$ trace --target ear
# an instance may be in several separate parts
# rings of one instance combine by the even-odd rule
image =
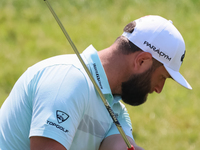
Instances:
[[[146,52],[142,52],[138,54],[135,58],[134,63],[134,67],[135,73],[141,73],[147,70],[151,67],[153,62],[152,57],[152,55],[150,53]]]

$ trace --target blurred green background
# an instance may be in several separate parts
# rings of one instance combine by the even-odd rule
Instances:
[[[199,110],[200,103],[199,99],[200,95],[199,89],[200,85],[200,80],[199,75],[200,71],[199,64],[200,46],[199,42],[200,38],[200,0],[104,0],[58,0],[56,1],[50,0],[50,2],[69,34],[79,51],[82,52],[85,48],[91,44],[98,50],[104,49],[112,44],[118,36],[122,34],[124,26],[130,22],[145,15],[159,15],[171,20],[183,35],[186,45],[186,56],[180,71],[192,86],[193,90],[188,90],[171,80],[167,81],[162,93],[150,95],[148,101],[143,105],[136,107],[127,106],[133,125],[133,133],[136,143],[148,150],[197,150],[200,146],[200,108]],[[69,53],[74,53],[46,5],[44,1],[40,0],[1,0],[0,3],[0,93],[0,106],[9,94],[15,82],[28,67],[41,60],[52,56]]]

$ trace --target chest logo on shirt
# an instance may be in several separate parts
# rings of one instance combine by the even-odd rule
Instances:
[[[69,118],[69,115],[66,113],[62,111],[58,110],[57,109],[56,114],[58,123],[61,123],[65,121]]]

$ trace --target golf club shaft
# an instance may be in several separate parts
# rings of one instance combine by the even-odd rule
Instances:
[[[80,55],[80,54],[77,49],[70,37],[64,27],[56,14],[48,1],[49,0],[44,0],[46,3],[49,9],[57,22],[64,34],[74,51],[81,63],[89,77],[97,91],[101,98],[110,115],[119,131],[123,138],[128,148],[132,148],[131,144],[130,143],[121,126],[119,122],[114,114],[113,110],[112,110],[99,87],[93,77],[83,60],[81,56]]]

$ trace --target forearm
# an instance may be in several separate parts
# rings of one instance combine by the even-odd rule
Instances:
[[[127,146],[124,141],[120,134],[116,135],[112,135],[104,139],[101,144],[99,150],[127,150]],[[135,149],[136,150],[144,150],[144,149],[136,145],[135,141],[133,140],[129,137],[128,138],[132,146],[133,145]]]

